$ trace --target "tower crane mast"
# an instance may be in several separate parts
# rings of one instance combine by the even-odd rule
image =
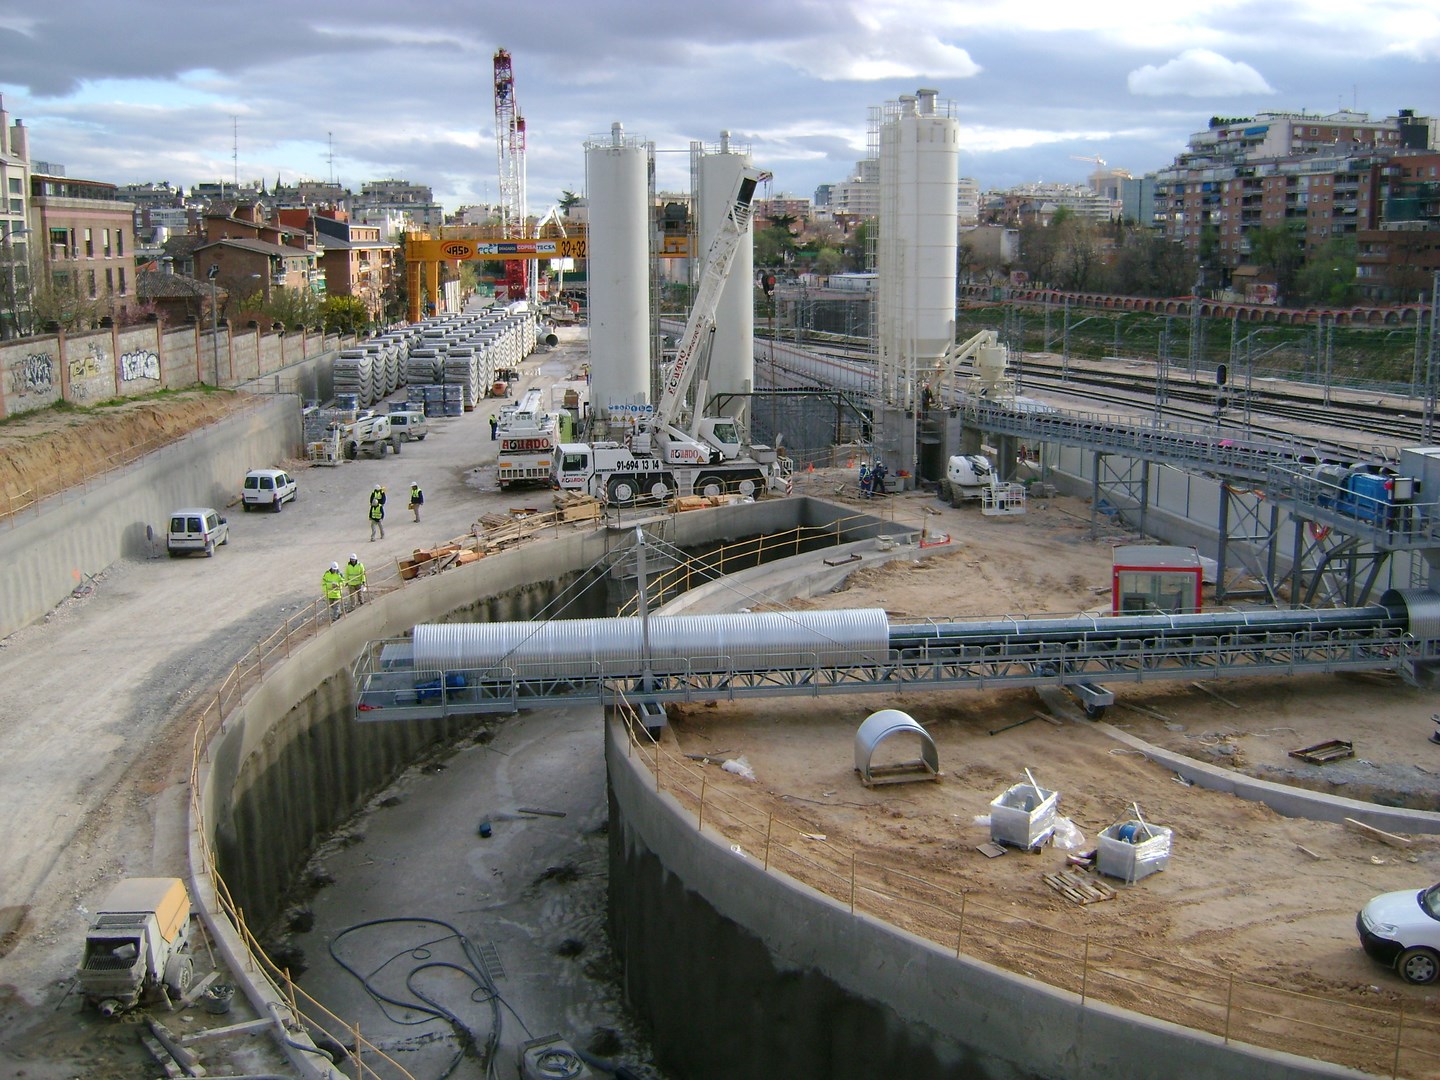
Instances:
[[[514,72],[510,54],[503,48],[496,51],[493,58],[496,137],[500,203],[499,208],[502,239],[521,239],[526,235],[526,123],[516,100]],[[528,260],[511,259],[505,263],[505,287],[508,300],[526,299],[530,294]]]

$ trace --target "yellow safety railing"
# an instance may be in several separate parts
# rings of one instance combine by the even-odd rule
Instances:
[[[287,971],[276,964],[266,954],[219,871],[204,819],[200,782],[202,762],[208,762],[208,748],[214,736],[224,731],[227,717],[267,671],[289,656],[296,647],[327,629],[332,623],[328,602],[321,599],[288,618],[284,624],[258,642],[229,672],[200,711],[193,730],[190,781],[191,827],[201,855],[201,871],[211,880],[223,914],[234,928],[245,951],[248,977],[268,979],[277,994],[285,999],[294,1018],[308,1028],[325,1032],[340,1045],[348,1045],[356,1079],[417,1080],[410,1072],[363,1036],[358,1024],[341,1019],[298,986]],[[397,568],[393,567],[369,588],[376,595],[404,585]]]
[[[881,504],[876,513],[864,512],[845,516],[823,524],[795,526],[787,530],[723,544],[701,556],[686,557],[648,580],[646,601],[653,606],[658,606],[696,586],[823,546],[841,544],[848,532],[870,526],[877,519],[899,527],[894,535],[910,531],[918,538],[924,536],[926,523],[922,517],[904,513],[899,506]],[[638,608],[638,595],[622,603],[616,614],[623,617],[635,614]]]
[[[1238,1042],[1314,1057],[1373,1073],[1395,1077],[1432,1077],[1440,1065],[1440,1021],[1406,1010],[1403,1002],[1394,1006],[1364,1005],[1252,980],[1218,966],[1145,953],[1088,933],[1079,933],[976,900],[961,881],[935,866],[921,874],[879,861],[872,852],[842,849],[811,827],[782,817],[735,792],[730,783],[712,784],[713,771],[652,739],[637,711],[622,697],[616,710],[628,732],[628,755],[642,762],[653,775],[656,791],[666,793],[695,818],[697,829],[713,833],[756,861],[765,872],[780,871],[862,914],[916,934],[955,952],[1078,994],[1082,1002],[1093,999],[1148,1015],[1159,1015],[1154,1003],[1165,1003],[1163,1019]],[[1043,930],[1044,947],[1033,945],[1016,930]]]

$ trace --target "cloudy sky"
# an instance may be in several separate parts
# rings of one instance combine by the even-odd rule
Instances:
[[[688,147],[694,139],[714,145],[724,129],[775,177],[771,194],[810,197],[818,184],[846,179],[866,150],[867,110],[926,86],[954,105],[961,124],[961,171],[988,189],[1036,180],[1082,182],[1095,156],[1138,175],[1169,163],[1211,116],[1355,108],[1379,119],[1407,107],[1429,116],[1440,114],[1440,4],[1433,0],[1196,0],[1180,3],[943,0],[712,0],[707,4],[652,0],[346,0],[248,0],[243,4],[174,0],[0,0],[0,89],[7,111],[30,129],[31,158],[63,164],[70,175],[118,182],[165,180],[185,186],[201,181],[335,179],[356,190],[368,179],[399,178],[430,185],[447,208],[498,197],[492,56],[501,46],[512,53],[518,106],[527,121],[529,209],[541,213],[566,190],[584,193],[584,144],[620,120],[628,133],[655,143],[660,187],[688,189]]]

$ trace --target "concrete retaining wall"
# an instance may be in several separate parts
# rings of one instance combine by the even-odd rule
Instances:
[[[80,489],[73,489],[46,501],[0,534],[0,638],[44,615],[73,591],[82,574],[97,574],[121,557],[144,557],[153,551],[146,529],[153,530],[162,549],[170,511],[181,506],[213,506],[221,509],[239,493],[247,462],[279,460],[297,454],[301,439],[298,399],[286,396],[258,402],[253,408],[202,429]]]
[[[418,623],[445,621],[520,621],[534,618],[559,592],[572,587],[615,540],[604,533],[566,535],[555,541],[497,555],[409,584],[356,610],[306,644],[226,718],[226,729],[211,745],[211,768],[203,786],[205,818],[212,828],[223,876],[257,927],[273,919],[317,839],[333,831],[426,748],[443,743],[483,726],[484,720],[357,723],[349,666],[370,640],[402,636]],[[576,610],[576,617],[602,616],[600,591],[574,588],[574,594],[594,595],[593,610]],[[473,598],[456,607],[458,597]]]
[[[692,1080],[746,1076],[822,1076],[832,1080],[867,1080],[879,1076],[981,1080],[1062,1077],[1072,1080],[1149,1080],[1160,1075],[1202,1080],[1359,1077],[1355,1071],[1225,1042],[1221,1039],[1099,1004],[970,959],[864,916],[780,874],[765,871],[753,852],[739,853],[696,828],[694,819],[666,793],[657,793],[649,770],[627,754],[624,728],[612,722],[606,744],[610,797],[610,930],[628,1000],[652,1025],[665,1067]]]

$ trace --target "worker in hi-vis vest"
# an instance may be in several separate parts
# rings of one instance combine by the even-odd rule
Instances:
[[[364,602],[364,594],[366,590],[366,571],[364,566],[359,560],[357,554],[351,553],[348,561],[342,571],[345,581],[350,607],[355,607]]]
[[[342,603],[344,592],[345,579],[338,562],[332,562],[329,568],[322,576],[322,591],[330,609],[332,621],[337,620],[342,612]]]

